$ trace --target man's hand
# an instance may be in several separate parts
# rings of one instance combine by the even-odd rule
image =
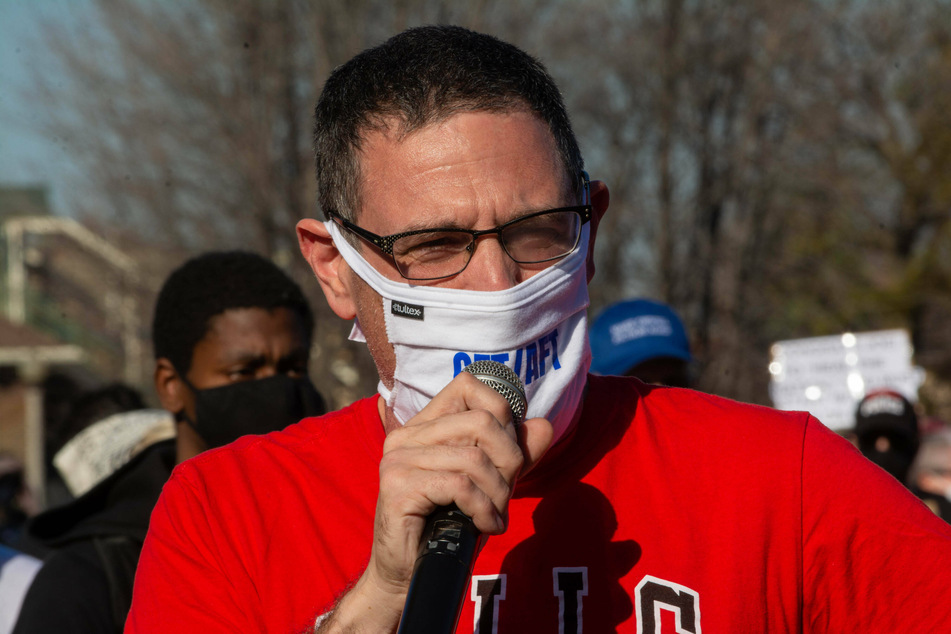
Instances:
[[[414,418],[387,435],[380,467],[380,489],[376,511],[373,546],[369,563],[358,583],[339,604],[321,632],[357,626],[353,631],[396,631],[412,574],[426,518],[438,507],[454,503],[471,518],[478,529],[488,535],[503,533],[506,527],[507,509],[518,475],[531,469],[548,449],[553,433],[549,422],[540,418],[526,420],[517,430],[513,423],[510,406],[502,396],[469,373],[461,373]]]

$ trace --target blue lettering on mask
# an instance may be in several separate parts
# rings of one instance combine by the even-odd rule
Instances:
[[[523,381],[526,386],[530,385],[533,380],[538,378],[542,375],[539,369],[538,356],[538,352],[535,342],[525,348],[526,362],[525,376]]]
[[[550,348],[552,357],[552,368],[558,371],[561,367],[558,358],[558,348],[557,341],[558,333],[557,329],[549,333],[543,340],[547,339],[551,346]]]
[[[538,340],[514,351],[514,371],[522,380],[525,386],[542,377],[548,370],[559,370],[561,367],[558,356],[558,329],[552,331]],[[453,356],[453,377],[459,374],[463,369],[474,361],[485,360],[492,360],[507,365],[512,355],[508,353],[487,354],[481,353],[470,354],[460,350]],[[523,371],[523,359],[524,361],[524,375]]]
[[[459,374],[464,368],[472,363],[470,356],[464,352],[458,352],[454,355],[453,362],[453,377]]]
[[[455,354],[453,360],[453,378],[457,375],[467,366],[476,361],[485,360],[490,360],[498,362],[504,365],[509,361],[509,353],[499,353],[490,355],[477,353],[473,354],[471,358],[467,353],[459,351]]]

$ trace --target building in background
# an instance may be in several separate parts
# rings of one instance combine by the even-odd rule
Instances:
[[[140,276],[140,263],[75,220],[50,213],[44,187],[0,188],[0,450],[6,450],[23,460],[27,484],[43,506],[49,465],[48,446],[57,433],[64,409],[77,392],[100,382],[119,379],[144,388],[150,379],[151,361],[147,315],[155,288]]]

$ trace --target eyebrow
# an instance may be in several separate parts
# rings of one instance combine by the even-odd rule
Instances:
[[[246,350],[236,350],[232,351],[228,351],[219,358],[219,363],[224,366],[229,366],[237,364],[255,364],[259,365],[265,362],[266,354],[258,352],[253,352]]]
[[[266,362],[267,354],[263,352],[256,352],[245,349],[239,349],[226,352],[221,356],[219,360],[222,364],[229,365],[241,363],[262,364]],[[292,349],[278,358],[278,362],[289,359],[307,358],[309,348],[305,344]]]
[[[445,223],[433,225],[434,224],[425,224],[419,221],[413,223],[401,231],[390,234],[381,234],[382,237],[417,231],[425,231],[429,230],[436,231],[446,229],[451,229],[467,231],[471,231],[472,229],[463,225],[454,218]],[[512,217],[491,227],[493,228],[501,226],[529,215],[545,211],[577,206],[579,205],[562,205],[546,206],[536,209],[531,209],[519,211]]]

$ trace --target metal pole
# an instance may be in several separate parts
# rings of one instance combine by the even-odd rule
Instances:
[[[21,378],[24,385],[24,473],[26,483],[40,509],[45,509],[46,477],[45,464],[42,381],[47,371],[46,365],[36,361],[30,361],[19,366]]]
[[[7,301],[6,310],[8,319],[14,324],[23,324],[26,319],[26,313],[25,286],[26,278],[24,256],[24,238],[23,227],[14,220],[9,220],[5,226],[8,258],[7,263]]]

